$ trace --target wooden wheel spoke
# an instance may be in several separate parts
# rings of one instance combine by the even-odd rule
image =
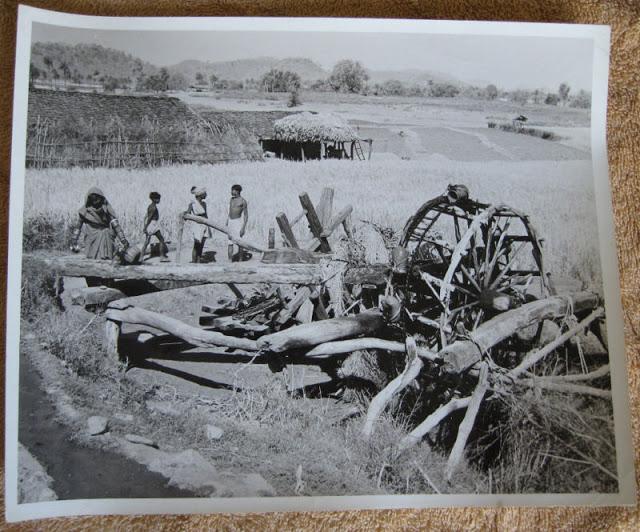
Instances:
[[[499,283],[504,276],[510,271],[511,267],[515,261],[519,254],[519,253],[523,248],[527,242],[522,242],[520,246],[518,247],[505,267],[491,284],[489,287],[490,289],[494,289]]]
[[[463,274],[472,285],[477,292],[478,295],[481,291],[480,287],[476,281],[471,275],[467,269],[463,264],[460,264],[460,267]]]

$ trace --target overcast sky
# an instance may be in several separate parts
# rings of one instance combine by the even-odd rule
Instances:
[[[355,59],[371,70],[388,70],[421,69],[444,73],[471,84],[483,85],[494,83],[502,88],[545,88],[556,90],[560,83],[566,82],[575,90],[582,89],[591,90],[593,45],[591,40],[570,38],[506,37],[471,35],[387,34],[374,33],[268,32],[173,31],[91,30],[70,28],[33,23],[32,42],[92,43],[124,51],[158,66],[169,66],[188,59],[214,62],[267,56],[279,58],[294,57],[308,57],[328,70],[340,59]]]

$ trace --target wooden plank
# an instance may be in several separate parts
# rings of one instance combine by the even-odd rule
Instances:
[[[329,225],[325,225],[325,228],[322,234],[323,237],[329,237],[333,232],[339,225],[344,223],[351,214],[353,210],[352,204],[348,206],[341,210],[333,219]]]
[[[331,250],[330,246],[326,238],[322,237],[323,228],[313,205],[307,193],[303,193],[298,196],[304,210],[306,210],[306,216],[312,233],[315,237],[320,239],[320,250],[325,253],[329,253]]]
[[[325,187],[322,191],[321,198],[317,206],[317,211],[320,222],[323,228],[327,227],[331,220],[333,209],[334,189],[329,187]]]
[[[212,228],[227,235],[234,243],[243,248],[259,252],[264,252],[266,249],[253,243],[241,238],[237,238],[231,235],[227,227],[215,223],[206,218],[189,214],[184,214],[183,216],[184,220],[192,221]]]
[[[89,259],[75,255],[71,256],[49,256],[41,254],[32,254],[24,257],[39,263],[44,267],[67,277],[98,277],[106,279],[136,279],[182,281],[218,284],[230,283],[243,284],[261,283],[282,284],[318,284],[322,278],[320,266],[315,264],[269,264],[245,262],[222,264],[186,264],[164,263],[122,266],[111,264],[111,261],[101,261]]]
[[[297,241],[285,213],[281,212],[276,216],[276,220],[282,234],[287,245],[293,248],[299,248]]]

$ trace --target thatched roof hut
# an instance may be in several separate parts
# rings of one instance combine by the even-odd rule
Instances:
[[[341,117],[328,113],[322,113],[314,114],[306,112],[290,115],[274,122],[275,138],[279,140],[290,142],[325,142],[329,141],[338,142],[350,142],[359,140],[359,137],[354,129],[345,122]]]

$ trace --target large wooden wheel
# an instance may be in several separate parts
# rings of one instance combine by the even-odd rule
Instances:
[[[476,329],[480,324],[499,313],[536,298],[549,296],[551,291],[543,260],[542,245],[527,216],[506,205],[487,205],[469,199],[467,188],[461,185],[449,186],[447,193],[425,203],[407,223],[400,242],[408,251],[408,265],[404,288],[405,304],[410,316],[411,329],[424,331],[425,338],[436,338],[434,345],[440,348]]]

